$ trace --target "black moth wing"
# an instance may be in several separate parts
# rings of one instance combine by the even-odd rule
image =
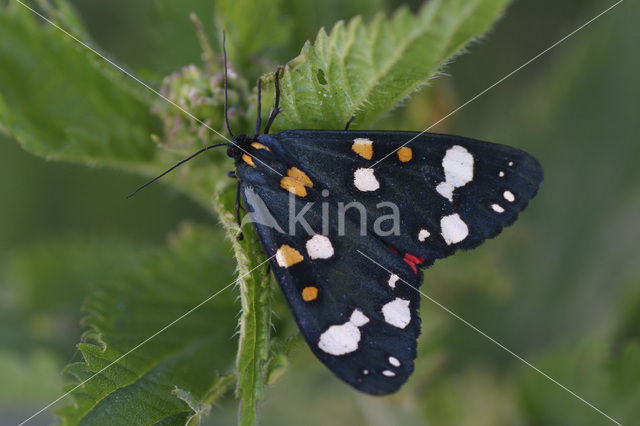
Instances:
[[[264,165],[265,163],[285,177],[292,166],[310,174],[309,166],[294,162],[284,161],[274,153],[278,150],[273,141],[262,136],[257,140],[272,151],[259,149],[251,153],[257,158],[252,163],[239,163],[236,173],[240,182],[243,201],[266,254],[271,260],[272,269],[300,329],[312,352],[337,376],[360,391],[377,395],[389,394],[399,389],[412,373],[420,327],[418,312],[420,299],[417,292],[401,282],[400,278],[417,288],[422,278],[421,273],[417,274],[381,241],[371,234],[361,235],[358,227],[348,217],[344,223],[344,235],[340,233],[335,219],[336,211],[335,200],[322,196],[323,182],[313,181],[313,187],[306,187],[304,197],[294,195],[282,188],[282,177]],[[299,223],[289,230],[290,200],[298,213],[313,202],[304,217],[312,232]],[[326,232],[322,232],[322,205],[324,201],[330,219]],[[362,255],[359,251],[374,259],[398,277],[391,279],[391,274]]]
[[[248,210],[267,256],[276,256],[270,260],[277,279],[303,335],[316,356],[339,377],[359,390],[373,394],[386,394],[396,391],[412,373],[420,327],[418,287],[423,279],[419,267],[425,267],[459,249],[469,249],[496,235],[506,226],[512,223],[535,194],[543,178],[541,166],[531,155],[514,148],[455,136],[401,132],[378,132],[296,130],[261,136],[251,146],[254,159],[243,157],[236,170],[244,203]],[[344,219],[344,229],[340,233],[338,205],[357,202],[365,208],[365,231],[362,236],[357,212],[351,210]],[[375,225],[390,212],[380,208],[380,202],[396,205],[400,221],[396,233]],[[307,229],[298,222],[289,230],[290,218],[307,207],[311,203],[304,216],[311,229]],[[323,216],[329,216],[328,229],[323,229]],[[321,234],[328,239],[319,245],[316,234]]]
[[[408,132],[290,130],[274,135],[262,135],[260,139],[269,140],[276,149],[276,155],[286,161],[302,165],[312,179],[330,189],[332,198],[345,202],[357,201],[366,207],[368,229],[402,254],[407,253],[423,260],[421,267],[429,266],[437,259],[453,254],[458,249],[470,249],[495,236],[506,226],[511,225],[537,191],[543,179],[542,167],[534,157],[516,148],[457,136]],[[397,205],[400,216],[399,232],[389,235],[389,223],[380,222],[384,236],[375,230],[376,221],[391,213],[389,208],[380,208],[379,203],[390,203]],[[360,189],[356,185],[356,173],[360,173]]]

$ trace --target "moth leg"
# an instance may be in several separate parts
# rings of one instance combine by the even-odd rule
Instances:
[[[347,122],[345,126],[345,131],[348,131],[351,124],[354,121],[355,117],[356,116],[352,116]]]
[[[277,115],[282,111],[279,107],[280,95],[279,75],[281,70],[284,68],[278,67],[274,74],[275,90],[275,98],[274,107],[271,112],[270,116],[264,130],[264,134],[268,134],[270,128]]]
[[[240,196],[240,186],[239,181],[236,187],[236,193],[234,207],[236,215],[236,220],[238,225],[242,230],[241,226],[240,207],[241,209]],[[243,234],[241,229],[236,238],[240,242],[243,238]]]
[[[271,271],[271,264],[269,263],[267,263],[266,267],[265,276],[269,275]]]
[[[262,81],[259,77],[257,84],[258,82],[257,91],[258,89],[257,98],[257,115],[255,127],[255,134],[254,139],[257,138],[260,133],[261,123],[261,85]]]

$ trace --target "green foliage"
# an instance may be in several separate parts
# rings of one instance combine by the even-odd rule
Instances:
[[[121,86],[115,84],[97,68],[91,54],[57,29],[50,26],[38,24],[31,13],[14,1],[5,6],[0,6],[0,55],[3,59],[0,69],[0,120],[2,128],[17,140],[28,151],[48,159],[129,165],[148,162],[154,157],[155,148],[148,135],[154,130],[154,121],[149,113],[149,106]]]
[[[219,29],[227,33],[230,58],[235,58],[234,60],[243,65],[242,69],[246,68],[253,56],[271,46],[278,46],[285,42],[291,27],[291,21],[282,14],[283,0],[273,0],[268,2],[252,0],[221,0],[216,2],[216,19]]]
[[[341,128],[354,115],[354,125],[366,126],[421,87],[439,71],[441,67],[464,47],[469,41],[488,30],[501,15],[509,0],[461,0],[449,1],[436,0],[425,3],[415,16],[405,8],[399,9],[389,18],[379,13],[369,24],[356,17],[347,23],[341,22],[335,25],[328,35],[322,28],[314,43],[306,43],[299,56],[288,63],[283,77],[283,117],[275,123],[278,129],[297,128]]]
[[[152,335],[230,283],[233,268],[226,252],[216,242],[221,233],[204,227],[187,226],[169,240],[169,248],[136,256],[136,267],[124,272],[115,269],[109,276],[110,283],[91,296],[85,304],[87,315],[82,322],[86,330],[80,348],[85,361],[69,365],[65,372],[74,378],[65,387],[66,391],[74,388],[81,382],[97,375],[71,394],[75,404],[58,411],[65,424],[102,424],[120,420],[130,424],[147,424],[165,421],[169,424],[184,423],[188,418],[199,413],[223,394],[216,387],[222,379],[228,387],[229,382],[219,375],[230,371],[235,350],[230,338],[234,332],[237,307],[233,305],[233,292],[222,293],[105,370],[100,371],[139,344],[143,339]],[[192,407],[200,407],[196,413]]]
[[[270,348],[271,316],[270,275],[260,243],[253,229],[244,230],[242,240],[238,240],[241,231],[232,212],[235,199],[235,188],[230,188],[217,201],[216,205],[221,222],[231,239],[236,259],[242,311],[239,323],[239,341],[236,359],[236,370],[237,378],[236,395],[240,401],[239,420],[242,425],[257,425],[257,401],[262,399]]]

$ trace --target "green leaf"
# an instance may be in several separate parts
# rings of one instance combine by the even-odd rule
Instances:
[[[199,417],[228,387],[228,379],[218,375],[232,370],[235,349],[231,340],[235,327],[236,306],[233,291],[227,289],[71,393],[75,405],[61,408],[58,413],[65,424],[104,424],[109,423],[148,424],[162,422],[169,424],[183,424],[194,416]],[[219,248],[220,233],[205,227],[184,227],[179,234],[170,239],[169,248],[139,255],[137,268],[123,273],[116,270],[109,277],[112,282],[88,300],[85,307],[88,314],[82,323],[85,327],[84,342],[78,345],[86,361],[67,366],[67,374],[76,378],[65,387],[70,390],[102,369],[206,299],[232,282],[232,266],[226,250]]]
[[[242,64],[241,68],[246,70],[249,58],[266,48],[275,48],[287,40],[291,23],[282,12],[283,0],[264,1],[260,0],[218,0],[216,4],[216,21],[221,32],[226,30],[227,38],[227,47],[230,61]]]
[[[240,425],[257,425],[257,402],[262,399],[267,373],[270,345],[271,319],[271,302],[270,275],[260,243],[253,229],[245,228],[242,240],[237,240],[240,230],[233,213],[235,191],[230,188],[217,201],[217,209],[221,222],[231,239],[238,266],[240,293],[242,308],[242,314],[240,320],[239,343],[236,361],[237,376],[236,395],[240,401],[239,420]]]
[[[131,164],[150,161],[155,153],[155,147],[149,137],[156,125],[149,113],[149,106],[121,84],[116,84],[112,77],[101,70],[90,52],[59,30],[47,24],[40,25],[37,17],[15,1],[0,7],[0,55],[2,62],[0,69],[0,127],[20,142],[24,149],[34,154],[50,159],[109,164]]]
[[[365,126],[398,104],[409,95],[421,87],[470,41],[488,31],[505,10],[508,0],[432,0],[424,5],[416,15],[401,7],[390,19],[379,13],[368,25],[358,16],[347,23],[338,22],[328,34],[321,28],[314,43],[306,43],[299,56],[288,63],[282,78],[282,105],[284,111],[274,125],[278,130],[294,128],[342,128],[350,117],[356,116],[355,124]]]

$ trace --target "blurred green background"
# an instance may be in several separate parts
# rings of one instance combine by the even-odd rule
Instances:
[[[640,62],[639,3],[627,1],[439,126],[438,130],[515,146],[533,153],[545,167],[546,179],[539,194],[515,226],[479,248],[441,261],[425,273],[424,291],[622,423],[631,424],[640,418],[640,171]],[[14,424],[61,394],[63,366],[80,358],[74,346],[80,339],[81,305],[104,275],[143,254],[163,248],[168,235],[187,222],[217,226],[217,219],[191,200],[162,184],[152,186],[144,196],[125,201],[124,195],[141,183],[141,177],[107,169],[45,161],[24,152],[14,141],[0,135],[0,414],[0,424]],[[300,343],[291,354],[291,365],[281,379],[268,389],[260,411],[262,425],[354,425],[424,424],[451,425],[608,424],[606,419],[428,301],[421,308],[424,328],[414,375],[400,393],[386,399],[359,395],[333,377]],[[517,0],[490,34],[470,46],[470,54],[457,58],[431,86],[377,124],[377,128],[418,130],[426,127],[614,3],[594,0],[539,1]],[[108,2],[73,2],[99,46],[118,62],[144,76],[168,74],[188,63],[200,63],[200,47],[187,15],[194,9],[210,29],[214,7],[209,1],[189,1],[169,7],[166,2],[117,0]],[[269,53],[275,61],[285,62],[296,55],[304,41],[338,20],[421,2],[365,1],[289,2],[281,12],[296,17],[289,46]],[[236,401],[228,398],[209,416],[209,424],[235,424]],[[228,256],[229,272],[215,280],[221,285],[232,280],[232,253],[221,237],[214,242]],[[31,424],[49,424],[54,417],[50,410]],[[167,12],[181,25],[164,26]]]

